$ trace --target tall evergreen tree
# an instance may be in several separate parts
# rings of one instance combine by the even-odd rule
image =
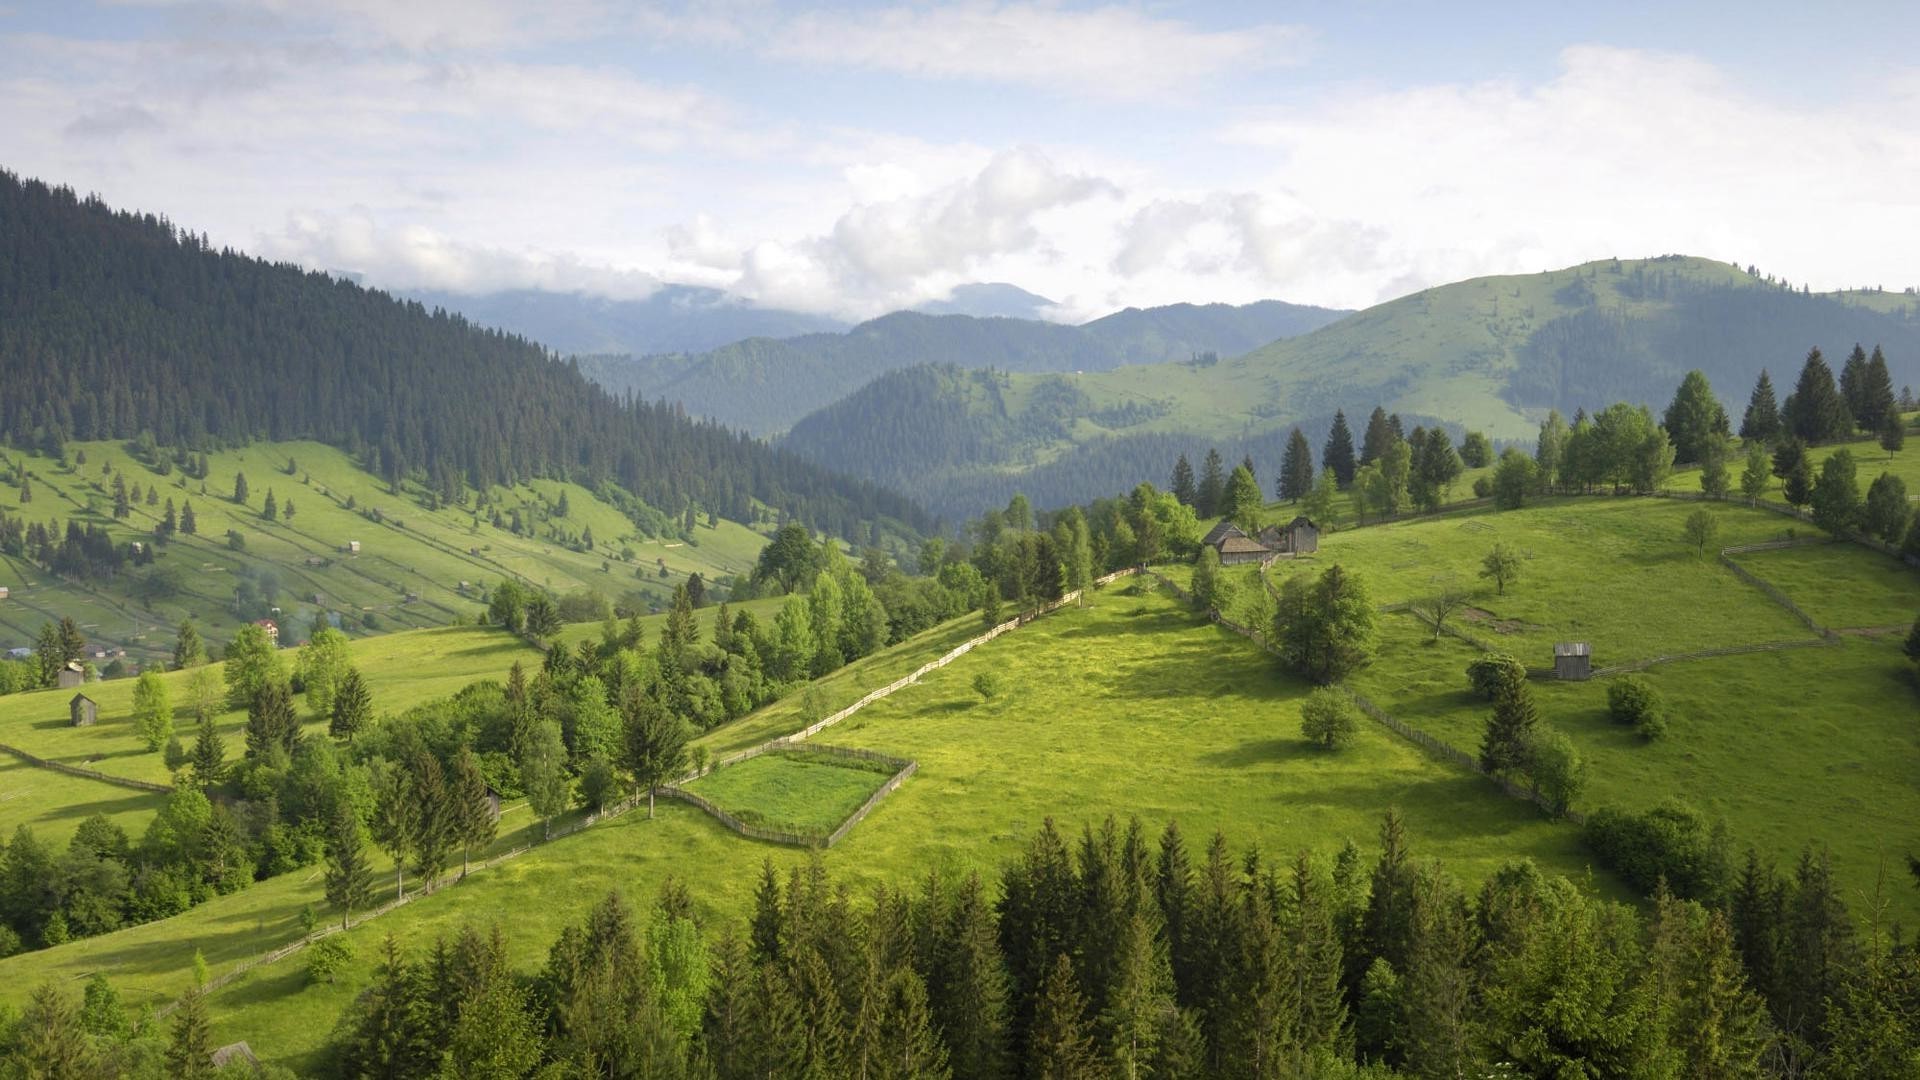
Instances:
[[[211,1025],[203,987],[193,987],[181,998],[175,1009],[165,1056],[167,1075],[178,1080],[199,1080],[213,1075]]]
[[[1393,437],[1393,430],[1384,407],[1376,406],[1370,415],[1367,428],[1364,434],[1358,464],[1362,466],[1378,462],[1385,453]]]
[[[1299,428],[1295,426],[1290,433],[1276,487],[1278,496],[1290,502],[1296,502],[1311,490],[1315,472],[1310,444]]]
[[[1004,1075],[1007,1045],[1007,984],[992,911],[977,873],[969,875],[948,903],[929,895],[927,903],[934,906],[937,935],[929,984],[930,1008],[956,1080],[986,1080]]]
[[[1071,960],[1062,952],[1049,965],[1037,995],[1027,1061],[1027,1074],[1037,1080],[1095,1080],[1105,1075],[1094,1052],[1085,1017],[1086,1003],[1078,989]]]
[[[1861,505],[1855,461],[1847,448],[1837,450],[1824,461],[1809,498],[1815,523],[1835,535],[1841,535],[1857,527],[1861,512]]]
[[[1185,453],[1181,453],[1176,462],[1171,475],[1170,490],[1183,505],[1191,506],[1195,504],[1198,492],[1194,473]]]
[[[1675,449],[1675,463],[1691,464],[1704,461],[1711,439],[1726,435],[1727,417],[1724,409],[1716,399],[1705,374],[1696,369],[1688,372],[1676,392],[1663,417],[1663,423]]]
[[[349,927],[352,910],[365,910],[372,902],[374,890],[374,875],[364,842],[360,820],[346,799],[340,799],[334,808],[326,835],[324,893],[328,902],[341,910],[343,931]]]
[[[246,740],[245,757],[250,762],[263,763],[277,760],[290,760],[300,738],[300,725],[288,686],[284,682],[270,681],[260,687],[249,706],[245,735]]]
[[[1321,465],[1334,471],[1339,488],[1344,490],[1350,487],[1359,464],[1356,459],[1354,440],[1343,411],[1337,409],[1334,420],[1322,452]]]
[[[462,879],[466,876],[472,851],[477,847],[483,848],[495,838],[498,823],[492,795],[471,747],[462,747],[454,759],[448,787],[454,810],[454,838],[462,850]]]
[[[1855,410],[1855,420],[1862,430],[1878,433],[1886,428],[1890,420],[1898,417],[1900,409],[1892,384],[1887,362],[1881,347],[1877,344],[1867,364],[1859,394],[1861,403]]]
[[[1194,504],[1197,516],[1203,519],[1221,515],[1226,488],[1226,478],[1222,458],[1217,449],[1210,448],[1203,462],[1203,469]]]
[[[1232,521],[1250,535],[1259,529],[1264,509],[1264,500],[1253,474],[1243,466],[1236,467],[1228,484],[1221,509],[1223,517]]]
[[[199,715],[197,739],[190,757],[191,770],[195,785],[203,789],[219,784],[224,778],[226,770],[224,741],[208,713],[201,711]]]
[[[197,521],[190,499],[184,503],[181,513],[179,531],[185,535],[195,535],[197,531]]]
[[[174,670],[180,670],[200,666],[206,663],[208,658],[205,646],[194,622],[190,618],[183,621],[179,626],[172,660]]]
[[[233,502],[244,505],[248,501],[249,489],[244,473],[236,473],[233,495]]]
[[[372,704],[371,693],[365,681],[356,668],[348,667],[341,679],[332,700],[329,716],[329,735],[349,744],[370,725],[372,718]]]
[[[1524,680],[1509,680],[1501,682],[1482,741],[1479,759],[1483,770],[1494,774],[1524,769],[1527,763],[1527,746],[1539,718],[1529,687]]]
[[[99,1063],[74,1001],[51,980],[36,986],[12,1033],[14,1043],[5,1063],[15,1076],[53,1079],[57,1078],[84,1078],[96,1075]],[[199,1072],[175,1075],[206,1076],[211,1064],[202,1066]]]
[[[1782,415],[1788,432],[1808,444],[1825,442],[1844,437],[1852,430],[1852,418],[1846,402],[1836,389],[1831,371],[1817,347],[1810,352],[1802,369],[1794,392],[1789,398]]]
[[[1850,416],[1856,424],[1860,424],[1869,407],[1867,400],[1868,368],[1867,354],[1860,344],[1856,343],[1844,364],[1838,382],[1840,397],[1845,402]]]

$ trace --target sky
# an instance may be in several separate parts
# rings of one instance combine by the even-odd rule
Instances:
[[[1725,259],[1819,289],[1920,284],[1920,4],[1454,3],[932,3],[803,7],[763,0],[654,4],[583,0],[116,0],[0,0],[0,167],[168,217],[222,245],[399,288],[481,292],[522,287],[638,299],[671,282],[715,286],[765,305],[859,319],[945,295],[958,283],[1005,280],[1054,300],[1054,317],[1077,321],[1129,306],[1264,298],[1354,308],[1467,276],[1541,271],[1599,258],[1683,253]]]

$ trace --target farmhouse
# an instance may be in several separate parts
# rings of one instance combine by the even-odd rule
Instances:
[[[1557,643],[1553,646],[1554,661],[1555,678],[1569,680],[1587,680],[1591,675],[1591,648],[1589,642]]]
[[[97,719],[97,704],[84,694],[76,694],[69,702],[71,725],[75,727],[93,726]]]
[[[79,661],[68,661],[57,675],[57,686],[61,689],[78,688],[85,680],[85,669]]]
[[[269,640],[277,646],[279,642],[279,629],[275,621],[271,619],[260,619],[254,621],[253,625],[260,627],[265,633]]]

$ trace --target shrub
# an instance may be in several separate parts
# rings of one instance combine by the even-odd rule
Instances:
[[[1710,828],[1699,812],[1676,800],[1668,800],[1653,808],[1638,814],[1607,806],[1593,813],[1582,830],[1582,840],[1602,862],[1643,893],[1652,893],[1662,878],[1676,897],[1712,903],[1722,896],[1728,881],[1726,838],[1720,826]]]
[[[341,935],[331,935],[312,944],[308,950],[306,969],[309,985],[321,983],[333,983],[339,973],[353,958],[352,950]]]
[[[1614,681],[1608,686],[1608,712],[1615,723],[1639,727],[1662,712],[1661,704],[1655,691],[1645,680],[1635,676],[1625,676]]]
[[[989,671],[983,671],[975,676],[971,684],[974,691],[979,694],[983,701],[990,701],[1000,693],[1003,688],[1003,681],[997,673]]]
[[[1472,486],[1473,495],[1477,498],[1487,498],[1493,494],[1493,480],[1485,475],[1474,479]]]
[[[1668,718],[1666,712],[1661,709],[1654,709],[1642,715],[1635,723],[1635,730],[1645,741],[1651,741],[1664,737],[1667,732]]]
[[[612,766],[603,759],[596,757],[587,763],[581,773],[580,794],[584,806],[595,812],[603,810],[619,794],[620,780]]]
[[[1583,791],[1586,778],[1586,764],[1571,740],[1563,733],[1551,727],[1542,727],[1535,732],[1527,743],[1528,771],[1535,796],[1545,810],[1557,817],[1564,815]]]
[[[1321,687],[1312,691],[1301,705],[1301,732],[1305,738],[1327,750],[1338,750],[1351,745],[1357,737],[1358,724],[1357,709],[1345,693],[1330,687]]]
[[[1469,685],[1475,694],[1487,700],[1493,700],[1501,687],[1526,678],[1526,668],[1516,659],[1509,654],[1489,653],[1469,663],[1466,670]]]

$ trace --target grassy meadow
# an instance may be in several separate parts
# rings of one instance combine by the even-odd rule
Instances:
[[[774,752],[759,755],[742,762],[710,772],[684,786],[745,823],[807,835],[829,835],[886,782],[892,771],[884,765],[820,754]]]
[[[210,475],[204,482],[175,471],[163,477],[116,442],[69,443],[66,464],[22,451],[0,452],[0,458],[25,463],[34,499],[19,509],[31,519],[59,518],[106,526],[120,540],[147,539],[161,519],[166,501],[193,503],[198,532],[159,547],[155,565],[175,571],[171,589],[150,590],[145,571],[131,571],[109,589],[68,584],[22,560],[0,557],[0,585],[10,585],[11,597],[0,601],[0,648],[30,644],[41,623],[72,613],[93,643],[123,648],[140,661],[169,655],[177,622],[191,614],[211,643],[225,642],[238,628],[229,603],[240,580],[270,574],[278,583],[282,622],[297,639],[320,610],[339,612],[352,635],[442,625],[479,615],[481,589],[510,576],[560,593],[589,588],[612,598],[634,589],[662,605],[674,586],[694,571],[712,580],[750,569],[766,537],[730,520],[696,525],[692,540],[642,536],[633,521],[585,487],[546,479],[489,491],[486,510],[449,505],[430,510],[426,494],[410,484],[398,496],[344,452],[317,442],[264,443],[210,454]],[[517,535],[488,523],[494,508],[507,517],[516,509],[578,535],[591,528],[596,548],[582,553],[541,536]],[[155,488],[157,504],[137,503],[126,520],[114,520],[110,467],[141,488]],[[295,515],[269,522],[261,514],[269,488],[282,508],[291,500]],[[250,497],[244,506],[233,502],[235,475],[247,476]],[[229,529],[244,536],[244,551],[228,547]],[[12,504],[17,491],[0,483],[0,497]],[[361,542],[357,556],[343,551],[349,541]],[[556,516],[563,494],[570,512]]]

